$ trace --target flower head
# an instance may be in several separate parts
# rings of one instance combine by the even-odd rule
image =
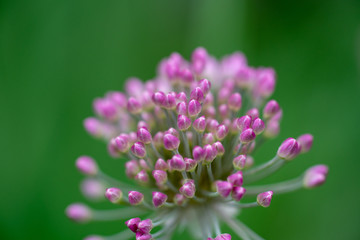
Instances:
[[[128,239],[133,236],[138,240],[161,239],[169,239],[182,222],[196,239],[221,240],[231,240],[231,234],[221,232],[221,223],[225,223],[238,235],[235,239],[242,237],[240,233],[251,236],[255,239],[262,239],[235,218],[241,209],[251,207],[269,207],[274,195],[303,188],[314,188],[324,183],[329,169],[324,165],[318,165],[309,169],[302,175],[289,181],[263,186],[251,186],[254,182],[267,177],[295,158],[301,153],[307,153],[312,147],[313,137],[309,134],[302,135],[296,139],[288,138],[281,144],[271,161],[254,160],[253,154],[263,142],[279,135],[282,109],[277,101],[268,99],[275,90],[276,74],[272,68],[256,68],[249,66],[244,55],[238,52],[225,57],[219,61],[213,57],[203,48],[197,48],[192,54],[190,61],[186,61],[180,54],[174,53],[160,62],[157,75],[151,81],[143,82],[136,78],[129,79],[125,85],[125,92],[109,92],[102,98],[98,98],[93,102],[94,111],[97,116],[88,118],[84,121],[84,127],[92,136],[105,140],[110,155],[115,158],[128,158],[124,163],[124,169],[118,169],[134,183],[126,183],[109,176],[102,172],[93,158],[85,156],[79,157],[76,162],[76,166],[87,178],[82,185],[83,193],[91,199],[101,197],[122,208],[115,210],[94,210],[80,203],[70,205],[66,210],[68,217],[78,222],[86,222],[92,220],[123,220],[127,228],[135,234],[128,236],[128,232],[118,233],[119,239]],[[108,239],[93,235],[85,238],[89,240]]]

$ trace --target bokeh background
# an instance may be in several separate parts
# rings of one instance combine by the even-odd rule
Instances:
[[[360,43],[360,2],[352,0],[302,1],[269,1],[265,0],[239,1],[120,1],[116,0],[98,1],[65,0],[61,1],[45,0],[30,1],[4,0],[0,2],[0,100],[1,104],[0,173],[0,239],[80,239],[89,233],[112,234],[124,228],[123,222],[74,224],[64,216],[64,208],[73,201],[85,201],[79,190],[79,183],[82,177],[74,167],[74,161],[80,154],[89,154],[100,162],[104,170],[120,178],[123,174],[123,162],[109,158],[104,144],[88,136],[82,126],[83,118],[92,115],[91,101],[109,90],[121,90],[125,79],[130,76],[137,76],[145,80],[154,76],[157,62],[175,50],[188,58],[195,47],[204,46],[217,57],[239,50],[244,52],[252,66],[274,66],[278,75],[278,84],[274,96],[285,110],[280,137],[264,145],[254,158],[265,160],[273,155],[281,141],[290,136],[295,137],[306,132],[314,133],[315,141],[312,151],[299,157],[269,180],[286,179],[299,174],[306,168],[316,163],[328,164],[331,170],[327,184],[315,190],[303,190],[287,195],[275,196],[269,209],[250,209],[243,212],[240,218],[263,237],[269,239],[360,239],[360,161],[359,157],[360,87],[359,75]],[[111,208],[110,203],[92,204],[101,208]]]

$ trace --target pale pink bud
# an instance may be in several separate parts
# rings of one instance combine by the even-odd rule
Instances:
[[[181,206],[185,203],[187,199],[184,195],[180,194],[175,194],[174,198],[173,199],[174,203],[179,206]]]
[[[276,100],[270,100],[265,106],[263,110],[263,114],[264,118],[268,119],[274,116],[280,109],[280,107]]]
[[[262,133],[265,129],[265,123],[259,118],[255,118],[253,121],[252,125],[252,129],[253,129],[256,135],[258,135]]]
[[[151,172],[153,173],[152,174],[157,184],[161,185],[167,182],[168,178],[167,180],[167,173],[165,171],[161,170],[155,170]]]
[[[123,195],[122,191],[120,189],[116,188],[107,188],[105,193],[105,197],[112,203],[117,204],[121,202]]]
[[[228,127],[227,127],[224,125],[219,125],[217,128],[216,132],[216,136],[218,140],[223,140],[227,135],[229,131]]]
[[[178,148],[180,144],[180,140],[175,136],[171,134],[165,134],[163,141],[164,141],[164,145],[165,149],[170,150],[174,150]]]
[[[142,108],[142,106],[140,102],[136,99],[134,97],[130,97],[128,100],[127,107],[128,111],[133,114],[139,114],[141,112]]]
[[[169,169],[169,167],[167,163],[164,159],[159,158],[156,162],[155,165],[155,170],[161,170],[165,171]]]
[[[277,152],[277,155],[281,158],[287,160],[291,160],[295,158],[300,152],[301,148],[299,144],[296,140],[292,138],[288,138],[281,144]]]
[[[268,192],[264,192],[257,195],[257,202],[260,206],[265,207],[269,207],[272,199],[273,193],[272,191],[266,191]]]
[[[242,187],[238,186],[235,186],[232,190],[232,198],[236,201],[240,201],[245,194],[246,193],[246,189]]]
[[[183,115],[187,115],[187,106],[186,102],[179,102],[176,107],[176,112],[179,114]]]
[[[67,217],[77,222],[81,222],[81,223],[89,221],[91,218],[92,212],[91,214],[91,209],[86,206],[86,205],[79,203],[75,203],[70,205],[66,208],[66,213]]]
[[[211,88],[211,82],[206,79],[203,79],[199,81],[199,84],[198,84],[202,91],[203,91],[204,95],[207,95],[209,92]]]
[[[141,142],[145,144],[150,144],[152,140],[152,138],[151,134],[147,128],[143,127],[142,127],[137,130],[137,139]]]
[[[304,134],[300,136],[297,139],[297,140],[301,147],[301,153],[305,153],[309,151],[310,151],[311,148],[313,143],[313,136],[310,134]]]
[[[228,101],[228,105],[230,109],[231,110],[236,112],[240,110],[242,105],[242,98],[240,94],[238,93],[234,93],[231,95],[230,96]]]
[[[130,178],[134,178],[136,175],[140,170],[140,168],[138,162],[135,160],[131,160],[125,163],[126,175]]]
[[[279,134],[280,130],[280,126],[278,121],[275,121],[271,120],[267,123],[266,128],[264,132],[264,135],[268,138],[273,138],[277,136]]]
[[[178,115],[177,123],[178,127],[181,131],[186,131],[191,125],[191,119],[184,115]]]
[[[198,118],[193,122],[193,128],[198,132],[204,132],[206,127],[206,118],[203,116],[202,116]]]
[[[165,96],[164,102],[162,106],[163,107],[167,109],[174,109],[176,106],[176,99],[174,95],[175,94],[169,93]]]
[[[241,171],[237,171],[239,172],[234,173],[227,177],[227,181],[231,183],[234,186],[242,186],[243,182],[243,175]]]
[[[162,132],[157,132],[154,137],[153,140],[155,146],[158,147],[162,146],[163,142],[164,133]]]
[[[325,183],[328,172],[328,167],[325,165],[317,165],[308,169],[305,174],[303,181],[304,186],[307,188],[312,188],[317,187]]]
[[[248,110],[246,114],[247,115],[248,115],[253,119],[255,119],[259,117],[259,110],[257,108],[253,108],[249,110]]]
[[[200,102],[196,101],[198,100],[193,99],[191,100],[190,101],[188,105],[188,115],[191,117],[196,117],[201,111],[201,106]]]
[[[275,72],[273,69],[269,68],[262,68],[257,70],[257,74],[258,82],[256,90],[259,95],[264,97],[268,97],[274,92],[275,86]]]
[[[193,159],[198,162],[200,162],[204,160],[205,156],[205,152],[203,148],[199,146],[195,146],[193,149]]]
[[[136,181],[142,184],[147,184],[149,181],[149,176],[145,170],[141,170],[135,177]]]
[[[184,159],[186,166],[186,170],[187,172],[191,172],[195,170],[197,166],[197,162],[194,160],[190,158],[184,158]]]
[[[177,130],[173,128],[169,128],[168,130],[163,133],[166,134],[170,134],[177,137],[178,139],[179,137],[180,136],[178,131]]]
[[[131,151],[136,157],[140,158],[144,158],[146,156],[146,152],[145,145],[141,142],[137,142],[131,147]]]
[[[166,96],[164,95],[166,94],[160,91],[159,92],[155,92],[152,96],[152,99],[155,105],[159,106],[163,106],[165,101]]]
[[[240,138],[241,143],[245,144],[253,141],[256,137],[256,135],[253,129],[249,128],[245,130],[241,133]]]
[[[214,119],[208,119],[207,126],[207,130],[210,132],[215,132],[217,128],[219,125],[218,121]]]
[[[173,156],[168,162],[169,167],[171,171],[178,171],[180,172],[185,170],[186,168],[186,164],[182,156],[178,154],[177,154]]]
[[[141,223],[141,219],[139,218],[133,218],[129,220],[125,222],[125,223],[130,230],[135,233],[136,233],[138,229],[138,225],[140,221]]]
[[[128,135],[124,134],[119,135],[121,136],[116,137],[114,141],[115,141],[117,149],[118,150],[123,153],[127,152],[129,150],[130,146],[129,139]]]
[[[211,133],[206,133],[203,135],[202,142],[204,145],[209,144],[211,144],[215,142],[215,138],[213,134]]]
[[[224,155],[225,151],[224,147],[221,142],[217,141],[219,142],[215,142],[212,146],[216,148],[217,152],[217,156],[221,156]]]
[[[94,136],[100,136],[102,131],[102,126],[101,122],[98,119],[91,117],[84,119],[84,126],[86,131],[90,134]]]
[[[97,174],[98,172],[98,167],[94,159],[88,156],[80,156],[76,161],[76,166],[80,172],[81,172],[86,175],[93,176]]]
[[[97,200],[102,199],[104,194],[105,188],[104,184],[100,181],[97,179],[90,178],[83,180],[81,183],[81,190],[84,195],[85,196],[90,199]]]
[[[216,157],[217,156],[217,152],[216,148],[209,144],[208,144],[206,145],[205,145],[203,149],[204,149],[205,158],[204,159],[205,163],[211,163]]]
[[[129,203],[132,205],[137,205],[141,204],[144,199],[144,195],[142,193],[135,191],[130,191],[128,194]]]
[[[242,132],[243,131],[249,128],[250,128],[252,122],[252,118],[248,115],[244,115],[246,116],[243,116],[237,119],[237,126],[238,130]]]
[[[228,105],[224,104],[221,104],[218,108],[218,113],[219,113],[221,118],[224,119],[228,117],[230,113]]]
[[[143,234],[149,233],[152,229],[153,228],[153,224],[151,220],[150,219],[146,219],[141,221],[140,221],[137,226],[138,226],[138,232],[141,232]]]
[[[200,87],[196,87],[196,88],[192,90],[190,94],[190,98],[191,100],[193,99],[201,103],[204,101],[204,94]]]
[[[181,194],[182,194],[186,197],[189,198],[193,198],[195,196],[196,188],[194,182],[194,180],[188,180],[179,190]]]
[[[233,160],[233,165],[236,170],[242,170],[245,166],[247,158],[247,156],[245,155],[240,155],[236,157]]]
[[[200,75],[203,71],[205,68],[208,56],[207,52],[204,48],[200,47],[196,49],[195,49],[193,53],[192,54],[192,67],[194,71],[197,75]]]

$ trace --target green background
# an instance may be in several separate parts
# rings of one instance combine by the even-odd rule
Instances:
[[[104,144],[87,135],[82,126],[82,120],[92,114],[91,103],[94,98],[103,95],[106,91],[122,89],[124,80],[131,75],[145,80],[154,76],[158,61],[176,50],[188,58],[195,47],[204,46],[212,54],[218,57],[239,50],[244,52],[252,66],[274,66],[278,75],[278,84],[274,96],[285,110],[280,136],[267,144],[258,152],[256,159],[265,160],[272,156],[283,139],[310,131],[316,137],[312,152],[297,158],[269,181],[295,177],[312,164],[323,163],[330,165],[330,174],[326,185],[314,190],[303,190],[288,195],[274,196],[272,206],[267,209],[259,208],[243,211],[239,218],[266,239],[360,239],[359,126],[360,83],[359,79],[360,39],[360,2],[353,0],[301,1],[268,1],[264,0],[242,1],[80,1],[70,0],[56,1],[48,0],[30,1],[2,0],[0,4],[0,79],[1,125],[0,152],[0,239],[80,239],[89,233],[114,234],[124,227],[123,222],[74,224],[64,216],[64,209],[71,202],[85,200],[79,191],[79,183],[82,177],[74,167],[74,161],[80,154],[88,154],[97,158],[104,170],[121,179],[123,162],[108,157]],[[108,203],[92,204],[101,208],[112,207]]]

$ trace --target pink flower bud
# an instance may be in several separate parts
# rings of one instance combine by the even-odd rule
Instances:
[[[116,188],[107,188],[105,193],[105,197],[112,203],[117,204],[121,202],[123,195],[122,191],[120,189]]]
[[[205,68],[208,56],[207,52],[204,48],[198,47],[200,48],[195,49],[192,55],[192,68],[194,72],[198,75],[200,75],[203,71]]]
[[[125,223],[130,230],[135,233],[136,233],[138,229],[138,225],[140,221],[141,223],[141,219],[139,218],[133,218],[129,220],[125,222]]]
[[[227,233],[219,235],[214,239],[210,238],[207,239],[210,240],[208,239],[213,240],[231,240],[231,235],[229,234],[225,234]]]
[[[200,162],[204,160],[205,156],[205,152],[203,148],[199,146],[195,146],[193,149],[193,159],[198,162]]]
[[[219,125],[218,121],[214,119],[208,119],[207,126],[207,130],[210,132],[215,132],[217,128]]]
[[[156,161],[155,166],[155,170],[161,170],[166,171],[170,168],[169,167],[166,161],[160,158]]]
[[[130,147],[129,140],[129,139],[128,135],[124,134],[119,135],[121,136],[116,137],[114,141],[115,141],[117,149],[121,152],[124,153],[128,151]]]
[[[94,159],[88,156],[80,156],[76,161],[76,166],[80,172],[84,173],[83,174],[91,176],[95,176],[98,172],[98,167]]]
[[[186,117],[188,116],[182,115],[178,115],[177,123],[178,127],[181,131],[186,131],[191,126],[191,122],[190,118]]]
[[[260,96],[265,97],[265,98],[270,96],[274,91],[275,87],[275,72],[273,69],[269,68],[262,68],[258,69],[256,74],[258,79],[258,82],[256,87],[256,91]]]
[[[310,134],[304,134],[300,136],[297,139],[297,140],[301,147],[301,153],[305,153],[309,151],[310,151],[311,148],[313,143],[313,136]]]
[[[328,167],[325,165],[317,165],[308,169],[305,174],[303,181],[304,186],[307,188],[314,188],[319,186],[325,183],[328,172]]]
[[[81,190],[84,195],[85,196],[90,199],[95,200],[99,200],[103,198],[104,190],[105,192],[105,187],[103,183],[100,180],[92,178],[88,178],[84,180],[83,180],[81,184]]]
[[[248,110],[246,114],[247,115],[248,115],[253,119],[255,119],[259,117],[259,110],[257,108],[253,108],[249,110]]]
[[[150,171],[150,169],[149,165],[146,160],[142,159],[139,160],[139,164],[141,168],[142,169],[148,171]]]
[[[188,115],[191,117],[196,117],[201,111],[201,106],[200,102],[196,101],[198,100],[193,99],[191,100],[190,101],[188,105]]]
[[[194,160],[190,158],[184,158],[184,159],[186,166],[186,170],[187,172],[191,172],[195,170],[197,166],[197,162]]]
[[[269,207],[272,199],[273,193],[272,191],[266,191],[268,192],[264,192],[257,195],[257,202],[260,206],[265,207]]]
[[[125,166],[126,170],[126,175],[130,178],[134,178],[136,175],[140,170],[140,168],[138,162],[135,160],[131,160],[127,162],[126,162]]]
[[[116,118],[117,110],[117,109],[114,103],[111,101],[107,99],[103,99],[97,98],[99,99],[95,99],[94,104],[94,108],[97,114],[102,117],[109,120],[112,120]]]
[[[93,136],[97,137],[101,135],[102,128],[102,124],[101,123],[98,119],[91,117],[84,119],[84,126],[86,131]]]
[[[164,133],[162,132],[157,132],[154,137],[153,141],[155,146],[158,147],[162,146],[163,142]]]
[[[256,135],[258,135],[262,133],[265,129],[265,123],[259,118],[255,118],[253,121],[252,125],[252,129],[253,129]]]
[[[229,113],[230,114],[228,105],[225,104],[221,104],[218,108],[218,112],[220,115],[221,119],[225,119],[229,117]]]
[[[279,122],[278,121],[274,121],[271,119],[267,124],[264,134],[267,138],[273,138],[277,136],[279,134],[280,130]]]
[[[296,140],[292,138],[288,138],[282,143],[277,152],[277,155],[281,158],[287,160],[291,160],[295,158],[300,152],[301,149],[299,144]]]
[[[128,111],[133,114],[139,114],[141,111],[142,110],[142,106],[140,102],[133,97],[130,97],[128,100],[127,107]]]
[[[201,132],[201,133],[205,131],[206,125],[206,118],[203,116],[202,116],[198,118],[193,122],[193,127],[197,132]]]
[[[206,164],[207,162],[207,164],[212,162],[216,157],[217,156],[217,152],[216,148],[209,144],[205,145],[204,148],[205,156],[204,160]]]
[[[237,126],[238,130],[242,132],[243,131],[249,128],[250,128],[252,122],[252,118],[248,115],[244,115],[246,116],[243,116],[237,119]]]
[[[173,199],[174,203],[179,206],[181,206],[185,203],[187,199],[184,195],[180,194],[175,194],[174,198]]]
[[[79,203],[76,203],[72,204],[66,208],[66,215],[71,219],[74,221],[82,223],[85,222],[89,221],[91,218],[92,212],[91,214],[91,209],[86,206],[86,205]]]
[[[182,156],[178,154],[175,154],[168,162],[169,166],[171,171],[178,171],[180,172],[185,170],[186,169],[186,165],[184,160]]]
[[[144,195],[142,193],[135,191],[130,191],[128,194],[129,203],[132,205],[137,205],[141,204],[144,199]]]
[[[242,170],[245,166],[247,158],[246,155],[240,155],[236,157],[233,160],[233,165],[236,170]]]
[[[174,95],[175,94],[169,93],[165,96],[164,102],[162,106],[163,107],[167,109],[175,109],[176,105],[176,99]]]
[[[163,106],[165,101],[166,96],[164,95],[166,94],[160,91],[159,92],[155,92],[152,96],[152,99],[155,105],[159,106]]]
[[[168,179],[167,178],[167,173],[165,171],[161,170],[155,170],[151,172],[153,173],[152,174],[157,184],[161,185],[166,183]]]
[[[217,128],[216,132],[216,136],[218,140],[223,140],[227,135],[229,131],[228,127],[227,127],[224,125],[219,125]]]
[[[216,148],[217,152],[217,156],[223,156],[225,152],[225,149],[221,142],[217,141],[219,142],[215,142],[212,146]]]
[[[127,100],[126,95],[120,92],[114,92],[116,91],[107,93],[106,97],[109,99],[119,107],[121,108],[125,108],[127,105]]]
[[[243,182],[243,175],[241,171],[237,171],[239,172],[234,173],[227,177],[227,181],[231,183],[234,186],[242,186]]]
[[[228,105],[230,109],[231,110],[236,112],[240,110],[242,105],[242,98],[240,94],[238,93],[234,93],[231,95],[230,96],[228,101]]]
[[[233,186],[232,184],[226,181],[216,181],[216,187],[217,191],[219,194],[221,196],[225,198],[229,196],[232,190]]]
[[[152,140],[152,138],[151,134],[147,128],[143,127],[142,127],[137,130],[137,137],[138,141],[139,141],[145,144],[150,144]]]
[[[191,100],[193,99],[201,103],[204,101],[204,94],[200,87],[196,87],[196,88],[192,90],[190,94],[190,98]]]
[[[252,156],[247,155],[246,158],[246,160],[245,167],[243,168],[247,169],[253,166],[254,164],[254,160]]]
[[[140,158],[144,158],[146,156],[146,152],[145,145],[141,142],[137,142],[131,147],[131,151],[136,157]]]
[[[175,136],[171,134],[165,134],[163,141],[164,141],[164,145],[165,149],[170,150],[174,150],[178,148],[180,144],[180,140]]]
[[[215,138],[213,134],[211,133],[206,133],[203,135],[202,142],[204,145],[209,144],[211,144],[215,142]]]
[[[154,207],[158,208],[162,206],[167,200],[168,196],[165,194],[161,192],[152,192],[152,202],[154,206]]]
[[[146,171],[145,170],[141,170],[135,177],[136,181],[142,184],[147,184],[149,181],[149,177]]]
[[[227,102],[228,98],[231,93],[231,90],[230,89],[226,87],[222,87],[218,92],[218,96],[217,98],[219,103],[223,104]]]
[[[186,197],[189,198],[193,198],[195,196],[196,188],[194,182],[194,180],[188,180],[179,190],[181,194],[182,194]]]
[[[189,69],[184,69],[180,72],[180,76],[179,76],[182,81],[183,85],[186,86],[191,86],[192,82],[194,81],[194,77],[192,73]]]
[[[235,186],[232,191],[232,198],[236,201],[240,201],[245,194],[246,193],[246,189],[242,187],[238,186]]]
[[[151,240],[153,239],[151,234],[150,233],[146,233],[138,232],[136,234],[136,240]]]
[[[280,109],[280,107],[276,100],[270,100],[265,106],[263,110],[263,114],[264,118],[268,119],[274,116]]]
[[[181,115],[187,115],[187,106],[186,102],[179,102],[176,107],[176,112]]]
[[[241,133],[240,138],[241,143],[244,144],[251,142],[256,138],[256,135],[253,129],[249,128],[245,130]]]
[[[209,92],[211,88],[211,82],[206,79],[203,79],[199,81],[199,86],[203,92],[205,96],[206,95],[209,93]]]

